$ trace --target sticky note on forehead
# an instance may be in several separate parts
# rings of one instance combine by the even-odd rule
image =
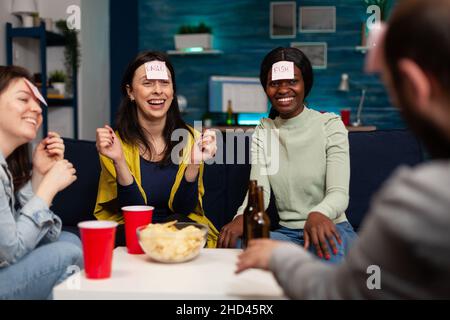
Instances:
[[[38,88],[28,80],[24,78],[25,82],[29,88],[32,92],[32,93],[36,99],[37,99],[46,106],[48,106],[47,103],[44,98],[41,94]]]
[[[294,63],[290,61],[280,61],[278,62],[273,64],[272,67],[272,81],[283,79],[294,79]]]
[[[146,75],[147,79],[158,80],[169,80],[167,67],[164,61],[153,61],[145,63],[145,65]]]

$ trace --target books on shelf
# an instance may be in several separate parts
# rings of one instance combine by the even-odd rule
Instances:
[[[64,95],[57,93],[48,93],[47,96],[48,99],[64,99],[65,97]]]

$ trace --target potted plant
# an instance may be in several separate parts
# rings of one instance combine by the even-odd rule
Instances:
[[[61,70],[55,70],[49,74],[49,80],[52,86],[57,90],[58,90],[61,95],[65,96],[65,86],[67,78],[65,73]]]
[[[196,26],[192,25],[184,25],[180,26],[178,32],[175,36],[175,46],[176,50],[187,50],[190,48],[201,48],[204,50],[208,50],[212,48],[213,37],[211,28],[203,22]]]
[[[35,12],[31,14],[31,16],[33,19],[33,26],[35,27],[39,27],[40,25],[41,20],[40,19],[39,14],[36,12]]]
[[[80,46],[78,38],[78,30],[70,30],[67,26],[67,22],[64,20],[58,20],[55,24],[56,28],[60,31],[65,39],[65,48],[64,52],[66,73],[67,74],[66,87],[66,91],[71,93],[72,85],[72,75],[77,72],[80,64],[81,58]]]

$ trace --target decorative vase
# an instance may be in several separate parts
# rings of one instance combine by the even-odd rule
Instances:
[[[65,83],[63,82],[53,82],[52,84],[55,89],[58,90],[59,93],[63,96],[65,96]]]
[[[206,50],[212,49],[213,35],[205,33],[200,33],[196,34],[176,34],[174,37],[176,50],[181,50],[189,48],[202,48]]]
[[[29,15],[22,15],[22,27],[23,27],[27,28],[34,27],[34,17]]]

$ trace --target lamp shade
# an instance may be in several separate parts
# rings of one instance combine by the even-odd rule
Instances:
[[[177,95],[177,100],[180,111],[183,112],[186,110],[188,103],[186,97],[182,95]]]
[[[21,14],[27,14],[38,13],[37,8],[36,1],[34,0],[13,0],[11,13],[20,15]]]
[[[348,92],[350,90],[349,85],[349,78],[348,74],[344,73],[341,76],[341,80],[339,85],[338,90],[344,92]]]

